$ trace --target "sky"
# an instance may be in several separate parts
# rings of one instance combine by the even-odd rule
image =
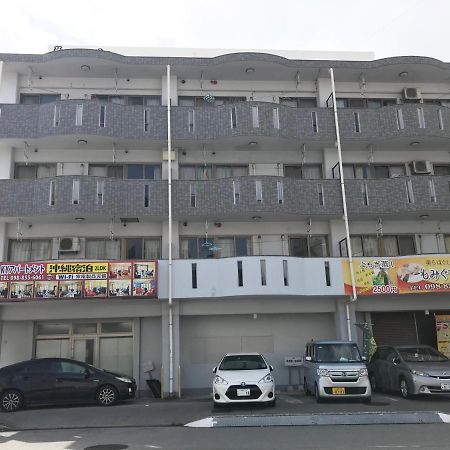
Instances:
[[[5,0],[0,7],[0,53],[45,53],[55,45],[85,47],[162,47],[329,51],[373,51],[376,58],[405,55],[429,56],[448,62],[450,58],[450,0],[444,0],[212,0],[129,0],[121,2],[114,0],[78,0],[74,2],[49,0]]]

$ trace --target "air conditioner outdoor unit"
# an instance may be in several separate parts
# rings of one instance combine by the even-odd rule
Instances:
[[[432,165],[430,161],[426,161],[425,160],[421,161],[412,161],[411,166],[413,175],[414,174],[428,174],[432,173]]]
[[[414,88],[404,88],[402,92],[402,96],[404,100],[419,100],[422,98],[420,89]]]
[[[61,237],[59,241],[59,252],[78,252],[80,249],[80,239],[77,237]]]

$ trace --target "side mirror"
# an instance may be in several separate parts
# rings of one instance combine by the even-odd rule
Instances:
[[[305,360],[308,361],[312,361],[312,360],[311,356],[305,356]]]
[[[400,364],[400,359],[398,357],[394,357],[392,360],[392,362],[395,366],[396,365]]]
[[[272,365],[269,365],[269,367],[270,371],[274,371],[274,369]]]
[[[85,377],[86,379],[90,377],[91,374],[89,370],[87,368],[85,371]]]
[[[215,373],[217,372],[217,367],[214,367],[212,372]]]
[[[362,356],[361,360],[362,358],[362,361],[367,361],[367,357],[366,356]]]

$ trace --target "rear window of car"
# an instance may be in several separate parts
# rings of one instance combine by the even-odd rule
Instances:
[[[257,370],[266,369],[267,366],[263,358],[259,355],[231,355],[225,357],[222,361],[219,367],[219,370],[225,370],[223,371],[232,370]]]
[[[402,348],[398,350],[402,358],[406,362],[436,362],[449,361],[444,355],[433,349],[429,348],[412,347],[410,348]]]

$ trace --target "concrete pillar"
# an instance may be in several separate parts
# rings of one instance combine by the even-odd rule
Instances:
[[[0,145],[0,179],[11,179],[13,176],[14,161],[13,154],[13,148]]]
[[[170,377],[169,364],[169,359],[170,355],[169,348],[169,309],[167,300],[163,300],[162,309],[162,366],[161,381],[163,394],[163,398],[169,396],[169,381]],[[179,303],[175,300],[173,304],[173,374],[174,378],[173,393],[176,396],[181,395],[180,376],[180,334],[179,327],[180,329]]]
[[[338,167],[335,167],[338,162],[338,157],[337,148],[335,147],[333,148],[323,148],[323,171],[325,179],[333,179],[333,169],[334,167],[335,177],[339,180],[339,171]]]
[[[171,105],[173,106],[177,106],[178,104],[177,81],[177,76],[171,74],[170,87]],[[162,105],[166,106],[167,104],[167,77],[165,74],[162,78]]]
[[[174,260],[180,258],[179,232],[179,221],[172,221],[172,256]],[[168,257],[169,246],[168,237],[168,221],[164,221],[162,224],[162,259],[167,259]]]
[[[18,97],[18,73],[13,71],[6,71],[6,64],[0,60],[0,104],[2,103],[13,104],[17,103]]]
[[[6,261],[7,259],[7,245],[8,241],[7,236],[7,228],[8,224],[3,222],[0,222],[0,261]]]
[[[316,81],[317,86],[318,102],[318,107],[326,107],[326,102],[332,91],[330,76],[327,69],[322,69],[320,77]]]
[[[337,219],[335,220],[330,220],[329,224],[330,228],[330,246],[331,256],[337,257],[341,256],[340,253],[340,244],[339,246],[340,241],[346,237],[345,226],[343,219]],[[351,233],[351,228],[350,229],[350,235]],[[351,223],[350,226],[351,227]]]
[[[335,324],[336,332],[336,338],[339,340],[348,340],[348,334],[346,314],[346,302],[349,300],[346,298],[338,298],[336,301]],[[356,325],[355,304],[350,302],[349,307],[350,311],[350,315],[351,333],[352,341],[357,342],[358,340],[358,333]]]

